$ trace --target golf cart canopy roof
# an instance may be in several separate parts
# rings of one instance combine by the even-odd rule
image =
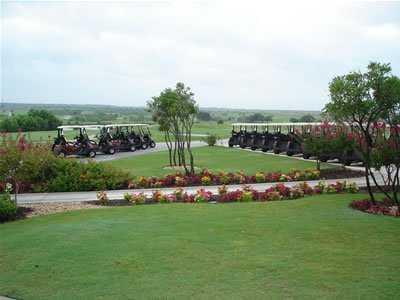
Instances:
[[[98,129],[102,127],[101,125],[71,125],[69,126],[61,126],[57,127],[57,129],[68,130],[85,129]]]
[[[107,128],[116,127],[134,127],[139,126],[146,127],[144,126],[148,127],[150,125],[148,124],[142,124],[138,123],[140,124],[111,124],[105,125],[103,126]]]

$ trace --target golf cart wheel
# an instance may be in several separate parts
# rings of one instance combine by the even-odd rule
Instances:
[[[156,143],[153,141],[151,141],[150,144],[150,148],[155,148],[156,147]]]
[[[252,146],[251,149],[253,151],[254,151],[258,148],[253,146]]]
[[[327,157],[324,157],[320,158],[320,161],[323,162],[327,162],[328,160],[328,158]]]
[[[273,152],[275,154],[279,154],[280,152],[280,150],[278,149],[274,149]]]
[[[148,148],[148,144],[147,143],[143,143],[141,146],[142,151],[143,150],[146,150]]]
[[[129,148],[131,152],[135,152],[136,150],[137,149],[135,145],[131,145],[130,148]]]
[[[60,158],[64,158],[66,157],[66,153],[63,151],[56,151],[58,150],[54,151],[55,156],[59,157]]]
[[[96,152],[94,150],[90,150],[88,154],[89,159],[90,158],[94,158],[96,156]]]
[[[290,151],[288,151],[286,152],[287,156],[293,156],[294,154],[294,152]]]
[[[308,154],[303,154],[303,158],[305,159],[309,159],[310,157],[310,155]]]
[[[112,147],[108,149],[108,154],[112,155],[116,153],[114,152],[116,152],[114,147]]]
[[[350,166],[352,163],[352,161],[348,159],[344,159],[340,161],[342,164],[346,166]]]
[[[266,147],[262,148],[262,152],[267,152],[268,150],[268,148],[264,148]]]

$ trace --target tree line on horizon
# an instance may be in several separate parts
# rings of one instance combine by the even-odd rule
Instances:
[[[27,131],[42,131],[53,130],[62,124],[62,121],[58,118],[52,113],[46,110],[41,110],[31,109],[25,114],[19,114],[8,116],[0,121],[0,131],[6,132]]]

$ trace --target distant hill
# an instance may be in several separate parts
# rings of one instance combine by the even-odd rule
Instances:
[[[6,102],[1,104],[0,111],[4,117],[11,112],[15,114],[25,113],[31,109],[44,109],[50,111],[63,120],[64,124],[83,123],[93,124],[95,122],[103,123],[108,121],[113,122],[152,122],[151,115],[144,107],[105,105],[84,104],[80,105],[76,104],[48,104],[16,103]],[[287,110],[241,109],[225,108],[201,107],[200,110],[209,112],[213,120],[221,120],[229,122],[233,122],[244,119],[247,116],[256,113],[260,113],[265,115],[272,116],[274,122],[284,122],[288,121],[292,118],[298,118],[304,115],[309,114],[319,120],[321,112],[317,111]]]

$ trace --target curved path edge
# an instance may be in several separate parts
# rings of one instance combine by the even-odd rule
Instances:
[[[17,204],[51,203],[82,202],[94,201],[97,200],[97,191],[89,191],[87,192],[66,192],[44,193],[27,193],[18,195],[17,200]],[[155,191],[161,191],[165,193],[173,192],[177,188],[172,188],[137,189],[109,190],[106,191],[110,200],[122,200],[125,193],[143,193],[149,196]],[[281,182],[287,186],[292,187],[302,182],[306,182],[313,187],[322,181],[328,184],[334,183],[338,181],[345,181],[351,183],[355,183],[360,187],[366,187],[365,177],[358,177],[354,178],[337,179],[327,180],[299,181]],[[226,185],[229,191],[240,189],[244,186],[250,186],[254,189],[260,191],[266,190],[268,188],[275,185],[280,182],[272,183],[238,184],[234,185]],[[194,194],[199,189],[203,188],[214,193],[218,193],[218,187],[223,185],[216,185],[214,186],[200,186],[182,187],[184,191],[190,194]]]

